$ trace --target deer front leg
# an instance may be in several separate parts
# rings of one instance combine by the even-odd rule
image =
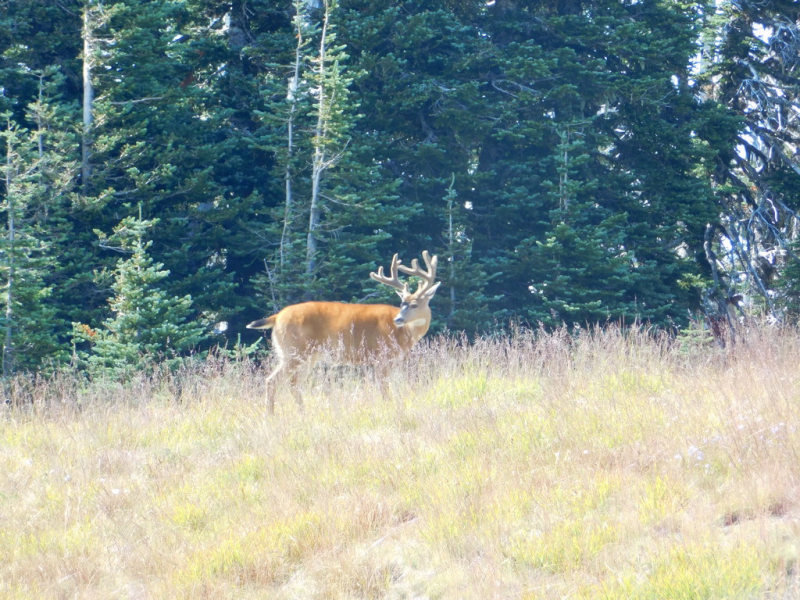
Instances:
[[[388,354],[384,354],[371,363],[371,369],[381,397],[384,400],[391,400],[402,395],[394,393],[396,392],[392,385],[392,378],[394,373],[402,363],[402,359]]]

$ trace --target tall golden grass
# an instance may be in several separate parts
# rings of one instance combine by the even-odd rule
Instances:
[[[297,409],[288,390],[281,390],[276,417],[268,417],[262,395],[267,366],[248,361],[214,359],[175,375],[157,374],[124,385],[109,381],[89,385],[68,374],[45,380],[20,379],[7,386],[0,430],[0,598],[348,598],[650,598],[655,599],[792,598],[800,592],[797,570],[800,557],[800,333],[761,327],[727,350],[688,338],[688,344],[639,331],[599,330],[580,335],[527,333],[470,343],[440,338],[421,345],[384,386],[360,369],[319,369],[305,386],[306,410]]]

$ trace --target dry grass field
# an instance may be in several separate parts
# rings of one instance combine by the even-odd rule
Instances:
[[[654,340],[642,333],[598,332],[573,339],[562,333],[482,341],[470,346],[440,339],[423,344],[389,383],[389,395],[362,370],[338,368],[317,371],[305,389],[305,410],[299,410],[286,389],[280,392],[275,417],[268,417],[262,396],[267,365],[231,360],[211,361],[181,376],[181,388],[170,376],[88,386],[66,376],[17,388],[14,401],[0,410],[0,598],[162,599],[563,598],[607,599],[796,598],[800,591],[800,333],[761,328],[731,349]]]

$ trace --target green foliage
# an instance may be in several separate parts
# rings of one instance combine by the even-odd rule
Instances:
[[[12,2],[0,16],[0,105],[12,127],[45,140],[42,162],[29,134],[22,163],[48,165],[36,171],[47,185],[16,192],[37,251],[29,253],[31,297],[16,317],[47,311],[52,341],[17,353],[16,368],[33,369],[63,349],[70,323],[108,322],[109,298],[119,298],[118,281],[149,272],[137,285],[193,301],[157,316],[210,331],[193,342],[203,352],[216,344],[248,346],[260,338],[243,325],[261,315],[307,299],[394,302],[394,296],[367,276],[396,252],[408,261],[426,249],[440,256],[441,291],[433,301],[434,327],[476,333],[518,322],[553,326],[641,320],[678,331],[715,294],[719,303],[759,281],[767,309],[788,311],[797,277],[789,264],[797,186],[796,166],[790,156],[792,88],[778,76],[796,70],[793,29],[778,17],[796,10],[792,3],[721,5],[715,10],[703,3],[588,1],[487,2],[326,0],[170,1]],[[126,270],[98,232],[109,233],[140,209],[153,222]],[[82,143],[83,60],[91,61],[95,95],[88,141],[90,172],[81,177],[74,168]],[[129,338],[130,347],[103,368],[115,368],[146,355],[174,357],[192,346],[147,349]],[[751,76],[747,64],[784,90],[780,96]],[[82,18],[88,8],[91,49],[84,57]],[[769,27],[768,42],[754,35],[751,21]]]
[[[38,96],[26,108],[26,115],[35,128],[29,129],[14,122],[12,113],[3,114],[3,165],[4,193],[1,208],[5,232],[0,242],[0,272],[5,292],[0,297],[0,308],[3,314],[3,374],[8,375],[16,371],[42,368],[67,356],[64,332],[66,323],[62,310],[62,296],[58,288],[62,267],[59,257],[64,257],[70,231],[67,215],[71,202],[71,190],[74,184],[75,163],[71,154],[71,136],[64,130],[65,120],[59,101],[64,78],[56,67],[36,72],[25,70],[25,76],[37,84]]]
[[[277,68],[267,67],[261,94],[266,100],[265,110],[256,112],[262,126],[256,132],[259,143],[275,151],[274,180],[282,185],[273,189],[275,204],[270,213],[271,221],[258,234],[265,242],[264,272],[256,278],[257,285],[271,310],[276,311],[290,303],[311,299],[358,300],[370,292],[369,267],[383,259],[377,245],[391,237],[384,229],[388,223],[405,221],[408,210],[395,205],[397,181],[375,158],[368,134],[359,134],[356,125],[360,121],[359,102],[352,90],[367,73],[350,66],[351,59],[338,37],[344,14],[335,1],[325,2],[319,10],[312,9],[305,2],[295,1],[291,24],[295,39],[282,50],[277,49],[288,41],[286,31],[270,32],[261,39],[261,44],[282,53],[287,67]]]
[[[191,320],[192,310],[192,296],[171,297],[158,285],[171,273],[162,269],[163,264],[154,262],[147,252],[152,243],[144,240],[145,230],[156,222],[127,218],[122,221],[108,241],[119,244],[119,249],[131,253],[130,258],[118,260],[112,287],[114,295],[108,302],[114,317],[104,320],[101,329],[95,330],[85,324],[73,323],[73,332],[76,342],[88,342],[91,349],[78,351],[77,356],[93,376],[128,377],[139,370],[153,366],[154,361],[163,360],[168,365],[179,365],[182,356],[196,348],[203,337],[203,328]]]

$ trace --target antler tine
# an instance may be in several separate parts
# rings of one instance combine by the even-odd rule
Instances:
[[[408,284],[399,282],[398,273],[398,268],[405,268],[401,265],[397,254],[394,254],[390,268],[391,277],[385,276],[383,266],[379,266],[377,273],[373,272],[370,273],[370,277],[377,282],[384,284],[404,293],[408,293]]]
[[[425,292],[432,287],[435,281],[437,264],[438,264],[438,256],[431,257],[428,251],[424,250],[422,255],[427,267],[427,271],[421,269],[416,258],[412,260],[411,268],[404,265],[398,265],[400,270],[404,273],[410,275],[419,277],[424,281],[421,281],[418,288],[415,293],[417,295]]]

